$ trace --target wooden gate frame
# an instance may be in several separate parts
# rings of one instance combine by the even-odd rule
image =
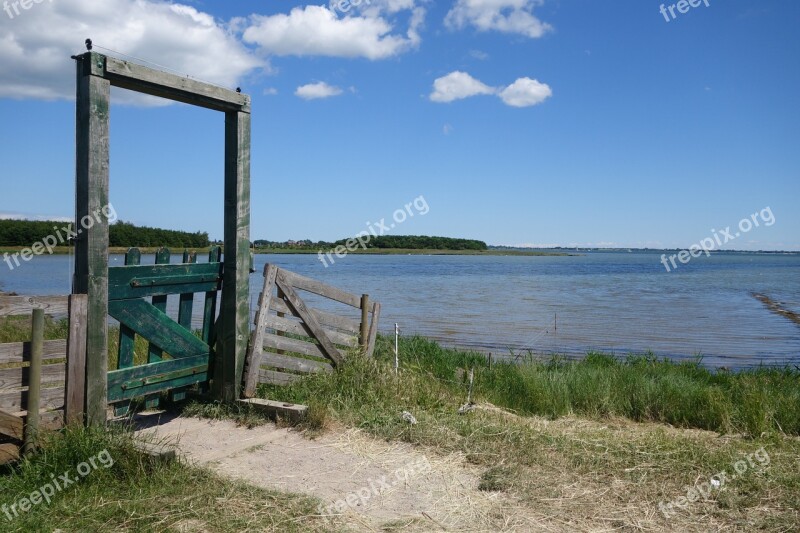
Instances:
[[[98,213],[109,205],[109,139],[110,87],[114,86],[225,113],[224,242],[224,269],[218,337],[221,342],[221,352],[216,354],[213,394],[222,401],[234,401],[239,397],[249,334],[250,158],[251,101],[248,95],[93,52],[73,56],[77,67],[76,128],[76,220],[74,293],[88,293],[87,334],[86,406],[87,425],[105,424],[107,403],[108,289],[108,219],[103,217],[85,226],[80,222]]]

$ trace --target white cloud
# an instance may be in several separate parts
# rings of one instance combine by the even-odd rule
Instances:
[[[453,130],[453,126],[450,124],[448,123],[444,124],[444,125],[442,130],[444,135],[446,136],[450,134]]]
[[[446,103],[478,95],[494,94],[496,89],[488,86],[464,72],[459,71],[455,71],[447,75],[439,78],[434,81],[434,89],[429,97],[431,101],[442,103]]]
[[[552,95],[552,90],[548,85],[527,77],[520,78],[507,87],[495,88],[487,85],[465,72],[455,71],[435,80],[433,92],[428,96],[432,102],[445,103],[478,95],[496,94],[505,104],[514,107],[526,107],[536,105],[541,103]]]
[[[507,105],[515,107],[526,107],[536,105],[541,103],[552,95],[552,90],[548,85],[527,77],[523,77],[518,79],[513,83],[499,92],[498,95]]]
[[[531,38],[539,38],[552,29],[550,25],[539,20],[533,13],[534,7],[540,5],[544,0],[457,0],[456,4],[447,14],[445,18],[445,25],[451,29],[462,29],[467,26],[471,26],[480,31],[495,31],[518,34]]]
[[[425,12],[423,8],[414,7],[414,2],[405,1],[399,3],[377,4],[368,10],[363,10],[358,16],[349,14],[341,18],[333,11],[324,6],[309,5],[292,9],[289,14],[279,14],[267,16],[253,15],[250,19],[250,26],[244,30],[243,41],[259,46],[262,52],[282,56],[300,56],[361,57],[372,60],[385,59],[405,52],[418,46],[421,40],[418,31],[424,21]],[[382,16],[383,11],[391,13],[391,9],[412,9],[407,34],[394,33],[394,25]]]
[[[276,95],[278,94],[278,90],[273,87],[269,87],[264,89],[263,94],[267,96],[271,96]]]
[[[306,100],[321,99],[341,95],[343,91],[337,87],[329,85],[324,82],[318,82],[316,83],[308,84],[298,87],[294,95]]]
[[[74,99],[75,87],[75,66],[69,55],[83,51],[84,38],[91,37],[96,45],[109,47],[129,55],[153,61],[178,72],[227,87],[237,87],[245,75],[259,68],[268,69],[268,63],[254,55],[233,36],[228,28],[209,15],[187,5],[151,0],[61,0],[36,4],[12,19],[2,12],[0,18],[0,97],[46,99]]]

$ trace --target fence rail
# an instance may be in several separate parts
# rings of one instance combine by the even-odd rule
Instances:
[[[32,447],[37,431],[58,429],[66,423],[83,423],[85,377],[87,296],[76,294],[67,296],[0,296],[0,318],[31,316],[31,336],[29,341],[4,343],[0,344],[0,432],[0,464],[19,458],[21,449]],[[59,317],[66,316],[68,321],[67,339],[44,340],[45,315]]]
[[[247,355],[244,395],[252,398],[259,383],[285,385],[300,379],[305,375],[316,372],[330,372],[341,363],[349,350],[360,349],[369,356],[373,354],[380,312],[380,303],[370,301],[368,295],[356,295],[267,263],[264,272],[264,288],[260,295],[258,309]],[[303,299],[302,292],[312,293],[361,312],[359,319],[339,313],[310,308]]]

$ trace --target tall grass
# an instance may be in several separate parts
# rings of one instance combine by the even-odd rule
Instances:
[[[385,416],[407,406],[440,409],[455,409],[466,400],[465,377],[457,378],[459,368],[475,368],[474,396],[476,400],[486,402],[524,414],[555,418],[574,414],[591,418],[624,417],[636,421],[658,422],[680,427],[759,436],[766,431],[800,436],[800,372],[787,368],[760,368],[738,372],[714,371],[703,367],[699,361],[676,363],[647,356],[620,358],[591,352],[583,360],[568,360],[556,357],[545,361],[529,360],[523,363],[495,362],[490,368],[484,355],[448,349],[421,337],[402,338],[400,344],[402,377],[395,377],[393,370],[393,346],[389,339],[380,336],[373,361],[354,356],[337,373],[311,377],[289,387],[269,387],[264,392],[284,400],[310,404],[318,410],[321,402],[328,408],[368,423],[368,418]]]

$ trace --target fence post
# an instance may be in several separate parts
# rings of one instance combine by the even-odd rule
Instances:
[[[44,309],[33,309],[32,316],[31,356],[29,374],[28,395],[26,408],[27,412],[23,441],[23,454],[28,455],[34,451],[36,439],[39,427],[40,396],[44,327]]]
[[[366,351],[368,347],[369,323],[369,294],[362,294],[361,299],[361,313],[360,336],[360,343],[362,350]]]

